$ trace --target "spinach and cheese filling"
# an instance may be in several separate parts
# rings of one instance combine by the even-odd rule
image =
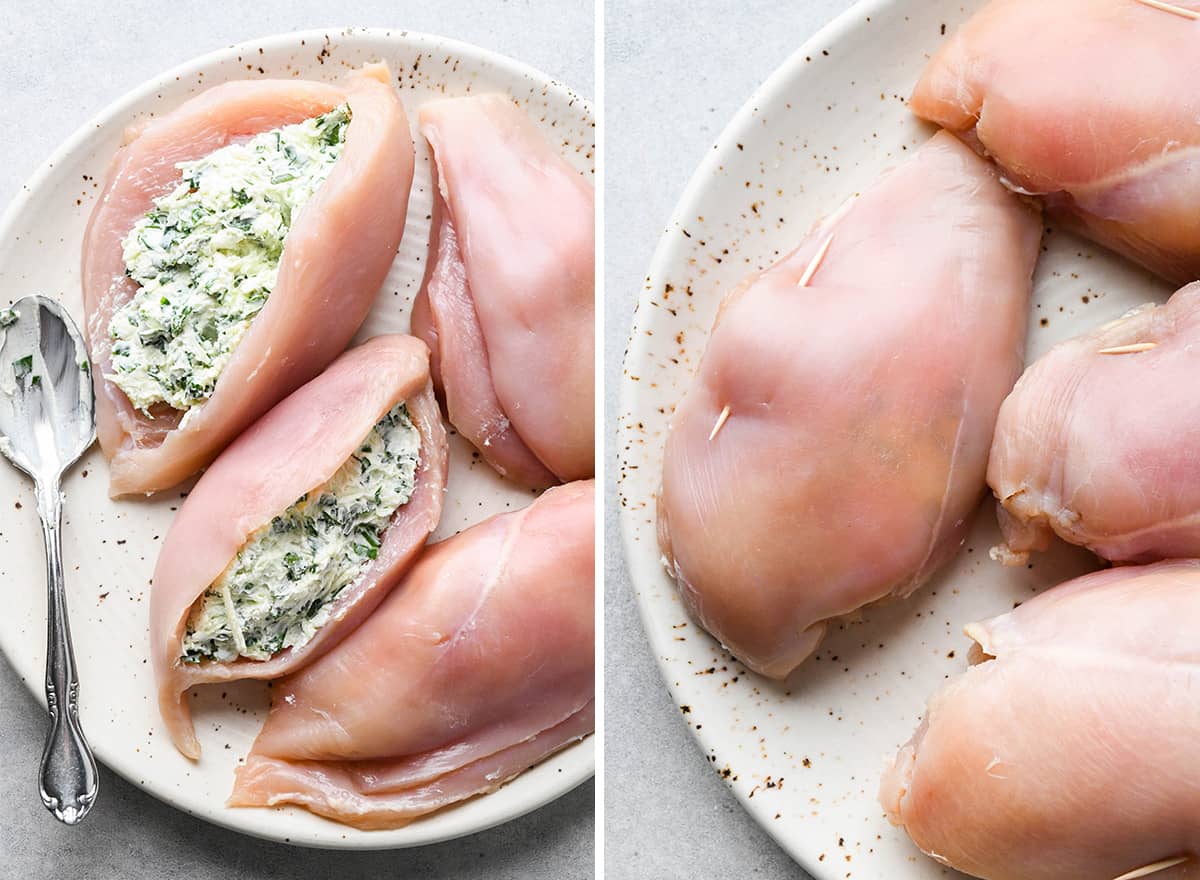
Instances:
[[[246,142],[228,145],[198,160],[176,164],[182,179],[172,192],[154,201],[154,208],[138,220],[122,242],[126,273],[140,286],[133,298],[113,314],[110,323],[112,374],[107,377],[121,388],[134,407],[145,412],[161,402],[183,412],[208,400],[234,350],[275,287],[284,244],[295,217],[328,176],[341,153],[351,113],[345,104],[323,115],[257,135]]]
[[[343,589],[355,582],[379,552],[383,533],[397,509],[407,503],[415,489],[421,437],[402,402],[377,423],[358,448],[328,482],[298,499],[292,506],[252,535],[223,573],[199,599],[189,615],[181,656],[186,663],[207,660],[229,661],[240,656],[264,661],[283,649],[305,645],[329,618],[331,605]]]

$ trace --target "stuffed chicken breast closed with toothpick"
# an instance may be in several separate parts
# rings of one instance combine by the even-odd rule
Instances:
[[[967,519],[981,498],[989,446],[998,408],[1020,373],[1031,285],[1041,230],[1037,213],[1002,186],[994,169],[950,134],[941,133],[835,215],[817,226],[797,249],[769,269],[748,279],[723,301],[696,376],[671,420],[658,505],[658,531],[664,560],[690,613],[743,663],[768,677],[783,678],[813,652],[830,621],[889,595],[905,596],[921,585],[962,543]]]

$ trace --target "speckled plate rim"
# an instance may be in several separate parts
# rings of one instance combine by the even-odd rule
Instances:
[[[665,233],[661,236],[652,257],[646,283],[640,295],[622,367],[638,362],[644,356],[649,344],[637,316],[647,305],[651,292],[659,287],[685,245],[670,231],[685,225],[687,218],[695,216],[697,204],[709,181],[721,166],[735,157],[740,133],[750,128],[755,117],[755,108],[777,93],[794,86],[806,65],[805,58],[834,46],[867,18],[897,4],[898,0],[861,0],[833,19],[802,44],[751,93],[722,131],[691,177],[673,211]],[[643,629],[654,651],[656,664],[667,688],[674,694],[671,671],[662,659],[671,647],[668,635],[658,626],[653,605],[638,586],[639,572],[634,562],[644,555],[644,549],[637,539],[638,526],[634,514],[621,506],[619,516],[620,530],[627,569],[633,585]],[[739,803],[771,838],[807,871],[818,877],[822,868],[772,821],[771,809],[763,803],[756,804],[731,787]],[[623,368],[620,382],[619,403],[621,413],[636,413],[641,390],[638,383],[630,380],[628,370]],[[689,725],[689,731],[705,750],[719,747],[723,741],[717,736]]]
[[[340,26],[307,29],[250,39],[194,57],[142,83],[105,107],[75,130],[27,179],[0,217],[0,239],[13,238],[20,217],[35,200],[57,164],[87,144],[97,130],[124,118],[132,120],[134,107],[160,89],[207,66],[224,62],[236,55],[264,49],[287,49],[302,39],[319,43],[331,34],[343,39],[402,40],[406,47],[426,46],[468,57],[544,86],[548,94],[557,94],[564,103],[578,102],[586,116],[594,118],[591,103],[555,78],[521,61],[467,42],[413,30]],[[234,819],[243,812],[230,809],[191,810],[176,803],[168,790],[157,788],[151,775],[139,781],[139,771],[93,743],[97,759],[124,779],[159,800],[205,821],[252,837],[308,848],[368,851],[407,848],[439,843],[478,833],[524,816],[563,796],[593,777],[595,770],[594,734],[556,754],[581,753],[584,759],[569,761],[566,769],[552,776],[553,784],[536,789],[523,785],[520,796],[501,798],[495,811],[472,823],[443,822],[431,833],[418,821],[397,830],[378,832],[387,838],[355,835],[318,841],[286,839]],[[40,670],[20,676],[39,704],[46,707]],[[28,671],[1,647],[0,654],[18,672]]]

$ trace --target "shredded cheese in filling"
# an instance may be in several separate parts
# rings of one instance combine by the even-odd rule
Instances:
[[[184,662],[225,661],[243,657],[264,661],[285,648],[303,646],[329,618],[332,603],[344,589],[356,581],[377,555],[392,515],[412,497],[419,461],[420,435],[402,402],[376,424],[354,453],[328,482],[298,499],[293,505],[251,536],[227,568],[194,605],[189,616],[181,654]]]
[[[320,116],[260,134],[246,142],[228,145],[198,160],[177,164],[182,180],[172,192],[154,201],[154,208],[136,222],[122,243],[126,272],[140,287],[132,299],[113,314],[109,326],[112,372],[105,377],[119,385],[135,408],[147,413],[159,403],[184,412],[206,401],[255,316],[262,310],[276,283],[284,244],[296,216],[328,176],[341,153],[351,114],[346,104]]]

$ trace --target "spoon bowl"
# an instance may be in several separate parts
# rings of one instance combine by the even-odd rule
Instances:
[[[0,450],[11,462],[35,480],[64,473],[92,443],[95,437],[94,400],[86,349],[77,328],[60,304],[43,296],[28,296],[18,301],[11,309],[0,311]]]

